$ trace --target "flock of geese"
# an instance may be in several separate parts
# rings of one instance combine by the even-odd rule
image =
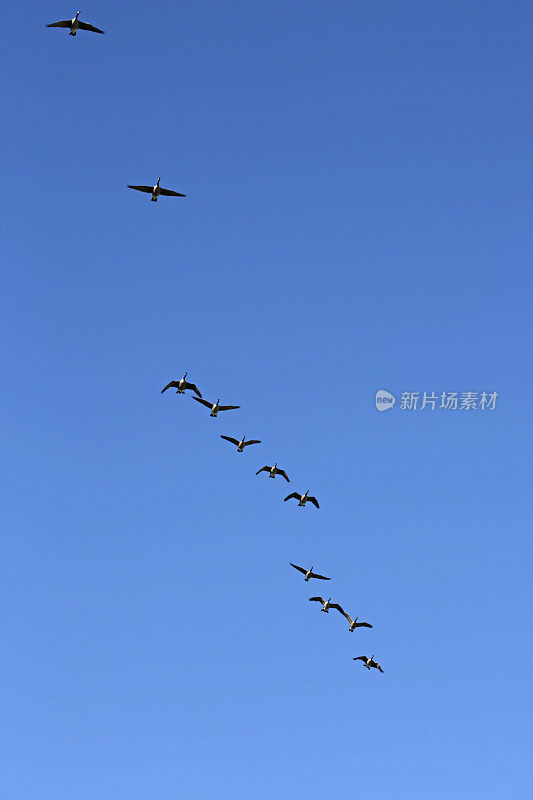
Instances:
[[[216,418],[219,412],[240,409],[238,405],[220,405],[220,398],[214,403],[204,399],[196,384],[187,381],[187,371],[180,380],[170,380],[161,391],[162,395],[170,388],[176,389],[176,394],[185,394],[186,390],[191,391],[193,400],[203,405],[210,410],[210,416]],[[351,633],[358,628],[371,628],[374,626],[367,622],[359,622],[359,617],[352,618],[338,603],[331,602],[331,596],[326,600],[320,596],[309,597],[309,602],[319,602],[322,606],[321,611],[328,613],[330,609],[337,610],[348,622],[348,629]],[[262,440],[248,439],[244,435],[240,440],[224,434],[220,437],[237,447],[237,452],[242,453],[247,446],[261,443]],[[283,500],[298,499],[298,506],[304,507],[308,501],[318,509],[320,508],[318,501],[314,496],[309,495],[309,489],[303,494],[292,492]],[[312,579],[330,581],[329,577],[314,572],[314,565],[309,569],[290,562],[291,567],[303,574],[306,582]],[[269,477],[274,479],[278,474],[290,483],[290,479],[284,469],[279,468],[276,461],[273,466],[265,465],[256,472],[256,476],[263,472],[267,472]],[[352,660],[363,662],[363,666],[369,670],[373,667],[383,674],[383,669],[373,656],[358,656]]]
[[[221,405],[218,397],[215,404],[203,398],[201,393],[196,385],[187,380],[187,373],[179,380],[172,380],[161,390],[161,394],[172,388],[176,389],[176,394],[185,394],[186,390],[194,393],[193,399],[209,409],[211,417],[216,418],[220,412],[235,410],[241,407],[234,405]],[[315,596],[308,599],[312,602],[319,602],[322,606],[321,611],[328,613],[330,609],[337,610],[349,623],[349,631],[353,632],[356,628],[373,628],[369,622],[359,622],[356,616],[354,620],[338,603],[331,603],[331,596],[326,600],[320,596]],[[77,36],[78,29],[103,35],[104,31],[79,19],[81,12],[79,10],[73,18],[48,24],[47,27],[68,28],[71,36]],[[128,185],[128,188],[151,195],[151,201],[156,202],[160,196],[186,197],[186,195],[160,186],[161,177],[157,179],[156,185]],[[294,491],[285,497],[284,502],[293,499],[298,500],[298,507],[304,507],[308,502],[320,509],[317,498],[310,495],[308,490],[303,494]],[[243,453],[245,448],[251,445],[260,444],[260,440],[248,439],[243,435],[240,440],[230,436],[221,435],[221,438],[235,446],[238,453]],[[304,575],[306,583],[311,579],[320,580],[330,580],[330,578],[315,572],[313,566],[308,569],[290,562],[290,566]],[[289,483],[290,479],[284,469],[279,468],[277,462],[272,466],[266,465],[257,470],[256,475],[266,471],[273,480],[278,474]],[[379,663],[374,660],[374,654],[370,656],[356,656],[353,661],[360,661],[369,670],[373,668],[383,672]]]

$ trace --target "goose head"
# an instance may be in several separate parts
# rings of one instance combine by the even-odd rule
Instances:
[[[81,10],[79,12],[78,10],[75,16],[75,19],[78,19],[79,15],[82,13]]]
[[[275,462],[274,467],[275,470],[277,466],[277,462]]]
[[[159,186],[161,178],[162,177],[158,177],[157,184],[155,185]]]
[[[185,372],[183,378],[183,380],[185,380],[187,376],[187,374],[189,373]]]
[[[307,497],[309,490],[306,490],[305,495],[304,493],[304,497]]]
[[[310,570],[308,571],[311,572],[312,572],[314,568],[314,566],[311,566]]]
[[[218,397],[215,405],[218,406],[219,404],[220,397],[219,399]]]

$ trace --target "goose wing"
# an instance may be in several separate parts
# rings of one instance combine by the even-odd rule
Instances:
[[[270,467],[267,465],[265,465],[256,472],[256,475],[260,474],[263,471],[270,471]]]
[[[153,190],[153,186],[139,185],[128,185],[128,189],[129,188],[143,192],[152,194]]]
[[[310,578],[311,577],[316,579],[325,580],[330,580],[330,578],[322,575],[311,572]]]
[[[206,407],[210,409],[213,407],[213,404],[206,400],[200,397],[193,397],[194,400],[200,403]]]
[[[297,492],[293,492],[283,499],[286,501],[293,498],[298,499],[300,499],[301,495],[300,496]]]
[[[290,565],[297,570],[305,575],[306,573],[307,575],[307,570],[304,568],[300,566],[296,565],[291,562],[290,561]]]
[[[224,411],[238,409],[240,408],[240,406],[234,405],[220,405],[219,407],[219,411]]]
[[[319,504],[316,498],[312,496],[307,496],[307,501],[311,502],[312,504],[316,506],[317,510],[319,508]]]
[[[179,384],[179,381],[173,380],[171,380],[161,391],[161,393],[164,393],[167,389],[172,388],[177,388]]]
[[[61,20],[63,21],[59,21],[49,24],[47,24],[47,27],[52,27],[71,28],[71,20]]]
[[[365,662],[367,662],[369,657],[361,655],[363,656],[355,657],[354,656],[353,660],[361,660]]]
[[[282,476],[288,482],[290,482],[290,480],[285,471],[285,470],[277,468],[276,469],[276,473]]]
[[[351,625],[352,621],[352,620],[349,614],[343,610],[343,608],[338,604],[330,604],[331,608],[336,608],[349,622]]]
[[[197,395],[199,398],[203,398],[201,393],[198,389],[196,385],[191,383],[185,382],[183,386],[184,389],[188,389],[194,391]]]
[[[366,622],[361,622],[363,623],[357,622],[356,625],[356,627],[362,627],[373,628],[373,625]]]
[[[376,664],[377,669],[382,673],[384,672],[380,665],[378,664]]]
[[[103,34],[105,32],[87,23],[78,20],[78,27],[81,29],[97,33]]]
[[[244,442],[243,446],[253,445],[254,444],[261,443],[261,440],[249,440]]]
[[[309,598],[309,601],[317,601],[321,603],[323,606],[325,603],[325,602],[323,598],[319,596],[317,596]]]
[[[177,192],[172,190],[166,189],[160,187],[159,193],[164,196],[169,196],[186,197],[186,195]]]
[[[232,437],[221,435],[221,438],[225,439],[225,440],[230,442],[236,445],[239,445],[239,441]]]

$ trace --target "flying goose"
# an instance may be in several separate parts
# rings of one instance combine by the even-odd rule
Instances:
[[[306,502],[310,502],[315,505],[318,510],[319,504],[316,498],[312,496],[308,496],[309,489],[304,495],[294,492],[283,499],[286,501],[292,498],[298,499],[298,506],[305,506]]]
[[[219,405],[220,398],[218,398],[216,403],[213,404],[206,400],[198,397],[193,397],[193,399],[202,404],[211,410],[210,416],[216,418],[219,411],[224,411],[236,409],[240,409],[240,406],[230,405]]]
[[[341,614],[348,620],[349,624],[349,631],[352,632],[357,628],[362,627],[372,628],[374,626],[366,622],[358,622],[358,616],[353,620],[349,614],[347,614],[339,605],[338,609]]]
[[[87,23],[80,21],[79,16],[82,11],[78,11],[73,19],[69,20],[63,20],[53,23],[47,25],[47,27],[53,27],[70,28],[69,35],[76,36],[78,29],[80,29],[103,34],[103,31]]]
[[[290,482],[289,478],[284,470],[277,468],[277,462],[271,467],[267,465],[264,466],[255,473],[258,475],[263,471],[269,472],[269,478],[275,478],[276,474],[278,474],[285,478],[286,482]]]
[[[309,598],[309,601],[317,601],[321,603],[323,607],[321,610],[327,614],[330,608],[336,609],[340,609],[339,605],[335,603],[331,603],[331,596],[327,601],[319,596]]]
[[[172,388],[176,388],[178,393],[182,394],[185,393],[185,390],[189,389],[193,391],[201,398],[202,396],[196,385],[188,382],[187,383],[186,378],[188,373],[186,372],[183,377],[180,381],[172,380],[161,390],[161,393],[164,393],[167,389]]]
[[[244,435],[240,441],[232,437],[221,435],[221,439],[222,438],[228,441],[237,446],[237,452],[243,453],[245,447],[254,444],[261,443],[261,440],[250,440],[246,441]]]
[[[159,177],[155,186],[137,185],[128,185],[128,188],[151,194],[151,201],[157,202],[159,195],[166,196],[186,197],[186,195],[167,189],[160,187],[160,182],[161,178]]]
[[[300,572],[305,575],[305,579],[306,583],[310,578],[325,580],[330,580],[330,578],[324,576],[313,572],[313,566],[308,570],[291,562],[289,562],[291,566]]]
[[[379,663],[374,661],[374,654],[370,657],[364,656],[360,656],[353,659],[354,660],[359,660],[363,661],[363,665],[370,671],[370,668],[374,668],[378,669],[381,673],[384,673]]]

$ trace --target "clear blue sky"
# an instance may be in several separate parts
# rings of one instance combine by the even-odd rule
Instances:
[[[532,72],[531,2],[241,1],[90,3],[81,18],[106,30],[105,36],[45,29],[46,23],[72,16],[78,6],[38,1],[2,4],[2,302],[1,645],[0,795],[11,800],[290,800],[422,798],[463,800],[531,797],[531,461],[526,442],[531,429]],[[375,411],[374,394],[380,387],[392,391],[497,391],[500,396],[493,412]],[[159,390],[187,369],[207,398],[243,406],[217,421],[189,398]],[[253,473],[276,460],[288,470],[292,489],[316,493],[321,511],[281,502],[287,485]],[[330,588],[334,599],[375,626],[350,635],[338,614],[324,615],[307,597]],[[154,182],[161,174],[163,184],[188,195],[154,203],[125,184]],[[329,586],[306,584],[287,562],[311,565],[333,578]],[[264,443],[238,456],[220,434],[259,438]],[[386,672],[367,671],[351,657],[373,652]]]

